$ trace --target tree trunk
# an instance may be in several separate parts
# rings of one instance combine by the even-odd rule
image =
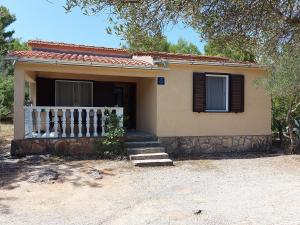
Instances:
[[[286,153],[289,154],[294,154],[296,150],[297,146],[297,139],[296,134],[295,136],[293,129],[294,131],[294,120],[292,116],[292,112],[291,107],[288,111],[287,116],[287,122],[289,131],[290,145],[287,150]]]

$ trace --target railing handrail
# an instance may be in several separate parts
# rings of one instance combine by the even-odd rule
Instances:
[[[62,106],[24,106],[24,109],[106,109],[110,110],[123,109],[123,107],[78,107],[74,106],[76,107]]]

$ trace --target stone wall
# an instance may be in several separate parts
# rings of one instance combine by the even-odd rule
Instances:
[[[272,143],[272,139],[271,135],[249,135],[245,136],[213,136],[205,137],[201,136],[175,137],[158,137],[159,140],[166,149],[167,153],[175,155],[197,155],[207,153],[240,152],[268,152],[271,148]]]
[[[95,138],[89,137],[91,138],[64,138],[34,139],[29,139],[13,140],[11,146],[11,155],[16,156],[32,155],[39,154],[46,154],[61,155],[66,156],[68,155],[86,157],[96,155],[94,150],[95,146],[95,142],[101,140],[101,138]]]

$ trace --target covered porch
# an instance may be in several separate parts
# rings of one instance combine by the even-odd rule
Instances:
[[[22,63],[18,62],[15,66],[14,119],[14,124],[15,128],[14,135],[14,139],[59,138],[100,137],[106,135],[105,124],[106,117],[109,113],[113,113],[120,117],[120,124],[130,131],[141,131],[156,135],[156,87],[156,78],[158,75],[156,69],[129,68],[117,68],[89,66],[27,63]]]

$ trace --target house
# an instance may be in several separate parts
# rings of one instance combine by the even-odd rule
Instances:
[[[196,154],[217,152],[266,151],[271,147],[271,98],[263,89],[254,85],[254,81],[266,75],[268,71],[262,66],[254,63],[236,62],[224,57],[203,56],[160,52],[139,52],[131,53],[124,49],[109,48],[40,41],[34,40],[27,42],[31,49],[27,51],[17,51],[9,53],[9,58],[15,61],[14,101],[14,139],[12,147],[12,153],[32,153],[52,151],[88,151],[81,146],[90,146],[93,139],[105,135],[103,119],[105,109],[109,109],[126,118],[123,124],[129,131],[139,131],[156,136],[168,153],[179,154]],[[24,107],[25,90],[28,86],[31,103]]]

